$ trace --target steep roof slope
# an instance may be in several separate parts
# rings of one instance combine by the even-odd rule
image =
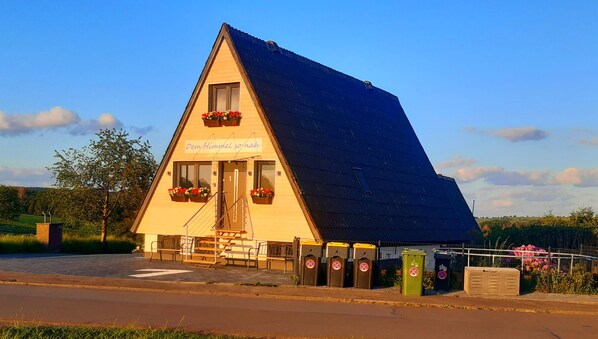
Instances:
[[[339,72],[228,26],[230,37],[281,149],[292,170],[308,210],[324,240],[365,241],[379,241],[453,242],[467,240],[469,231],[477,227],[472,217],[469,221],[462,216],[467,208],[456,184],[448,190],[438,178],[396,96]],[[366,182],[361,184],[355,171],[361,171]],[[370,193],[364,192],[363,184],[369,186]]]
[[[466,240],[468,231],[476,226],[461,221],[455,207],[458,202],[450,200],[425,153],[396,96],[356,79],[235,29],[225,24],[241,63],[251,83],[283,154],[289,164],[307,208],[324,240],[450,242]],[[366,182],[361,184],[356,174],[359,170]],[[363,185],[369,186],[370,193],[364,192]]]

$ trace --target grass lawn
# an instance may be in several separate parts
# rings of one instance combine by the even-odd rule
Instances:
[[[4,325],[0,324],[0,339],[5,339],[30,338],[34,339],[57,338],[89,339],[112,338],[124,339],[129,338],[150,338],[181,339],[185,338],[200,339],[214,339],[218,338],[227,339],[242,338],[240,337],[224,336],[187,332],[179,330],[147,329],[138,329],[130,327],[109,327],[105,328],[99,327],[65,326],[54,326],[32,325],[21,324],[11,325]]]
[[[0,220],[0,234],[36,234],[36,223],[41,223],[45,221],[43,216],[21,214],[17,220]],[[54,217],[53,222],[58,222]],[[49,221],[49,218],[46,220]]]

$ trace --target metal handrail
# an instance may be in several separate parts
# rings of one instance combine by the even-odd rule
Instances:
[[[185,245],[182,249],[186,258],[188,258],[189,254],[193,252],[192,243],[189,242],[189,228],[190,224],[201,212],[208,204],[214,197],[218,195],[218,192],[215,192],[215,193],[208,197],[208,199],[185,223],[182,227],[185,228],[186,232],[185,239]]]

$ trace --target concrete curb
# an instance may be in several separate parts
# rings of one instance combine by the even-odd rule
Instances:
[[[140,280],[60,275],[50,275],[8,272],[0,272],[0,284],[50,287],[96,289],[118,291],[175,293],[179,294],[231,296],[288,300],[343,303],[353,303],[368,304],[395,307],[425,307],[470,310],[478,310],[527,313],[547,313],[590,316],[598,316],[598,302],[589,302],[551,301],[518,297],[508,298],[489,298],[469,296],[463,296],[458,294],[417,297],[404,296],[398,293],[376,290],[363,290],[332,288],[281,286],[276,287],[241,285],[229,283],[175,282],[148,280]]]

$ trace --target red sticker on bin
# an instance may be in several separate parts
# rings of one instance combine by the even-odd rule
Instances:
[[[332,269],[336,271],[340,270],[342,268],[342,264],[341,261],[333,261],[331,267],[332,265]]]
[[[419,275],[419,271],[418,267],[410,267],[408,272],[410,276],[415,277]]]
[[[316,265],[316,264],[315,260],[311,259],[307,259],[305,263],[305,266],[309,269],[313,269]]]
[[[363,262],[359,264],[359,270],[363,272],[367,272],[369,269],[369,264],[367,262]]]

